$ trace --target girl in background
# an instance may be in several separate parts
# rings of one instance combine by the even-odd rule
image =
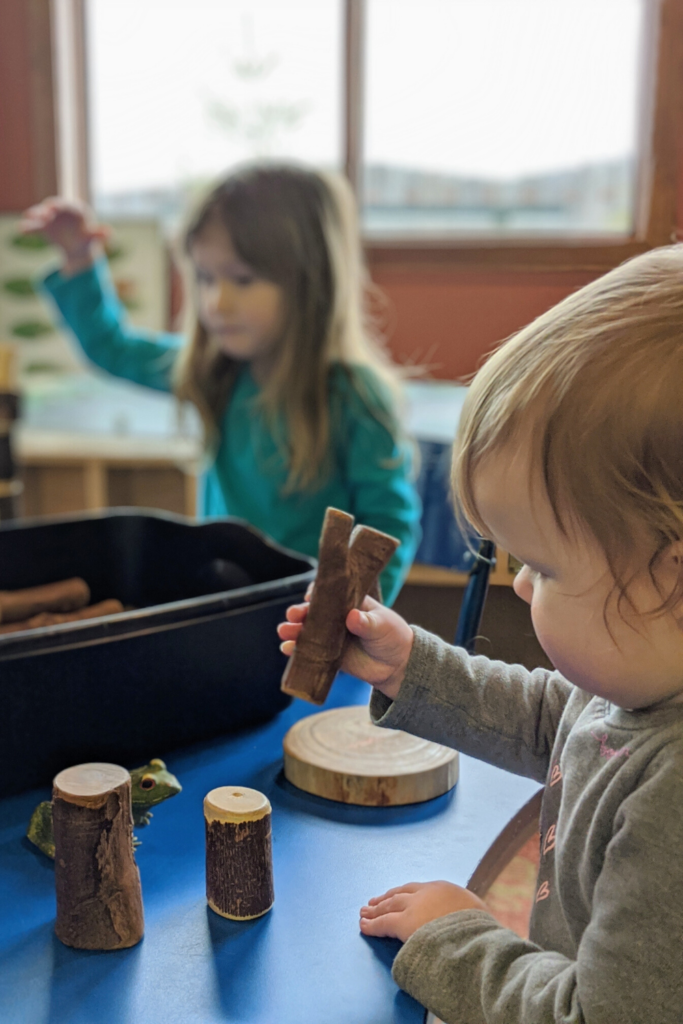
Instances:
[[[190,400],[200,412],[212,461],[201,488],[200,514],[239,516],[286,547],[315,556],[325,509],[331,505],[353,514],[357,521],[395,535],[402,543],[381,578],[386,604],[393,603],[413,558],[419,538],[420,505],[413,483],[411,448],[402,436],[397,413],[397,376],[368,326],[364,305],[364,275],[353,196],[346,182],[337,176],[289,166],[252,166],[229,176],[213,190],[196,214],[186,234],[185,248],[193,269],[197,324],[188,345],[178,334],[148,332],[129,325],[112,283],[101,247],[107,230],[95,224],[89,210],[61,199],[49,199],[25,213],[24,231],[40,231],[63,251],[63,265],[42,283],[88,358],[110,374]]]

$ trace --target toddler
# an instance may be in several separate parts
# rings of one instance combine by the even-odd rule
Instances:
[[[565,300],[499,348],[475,377],[465,402],[454,454],[454,486],[463,512],[473,527],[524,563],[513,588],[530,606],[536,632],[556,671],[508,666],[449,646],[370,600],[348,614],[347,627],[358,638],[342,667],[375,686],[369,709],[376,724],[409,731],[545,783],[541,822],[541,860],[528,941],[499,925],[477,897],[451,882],[416,882],[392,888],[361,909],[360,928],[366,936],[392,936],[404,941],[392,968],[397,983],[449,1024],[679,1024],[683,1018],[683,378],[683,246],[671,246],[638,256]],[[290,654],[307,610],[294,605],[278,632]]]

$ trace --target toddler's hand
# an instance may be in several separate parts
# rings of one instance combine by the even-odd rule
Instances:
[[[53,196],[28,209],[24,214],[20,229],[25,233],[40,232],[63,251],[65,259],[63,274],[70,276],[91,266],[96,256],[99,244],[107,238],[109,233],[108,228],[96,224],[89,208],[83,204]]]
[[[410,627],[399,615],[368,596],[364,601],[360,609],[352,609],[346,620],[347,629],[359,639],[349,646],[341,666],[343,670],[368,682],[392,700],[396,699],[405,674],[405,670],[412,647],[414,635]],[[287,622],[279,624],[277,632],[282,642],[281,649],[287,656],[292,654],[308,610],[308,603],[290,606],[286,611]],[[312,587],[305,597],[310,598]]]
[[[391,889],[381,896],[371,899],[368,905],[360,909],[360,930],[366,936],[397,938],[404,942],[419,928],[428,922],[456,911],[474,909],[490,912],[481,899],[466,889],[444,880],[424,883],[412,883]]]

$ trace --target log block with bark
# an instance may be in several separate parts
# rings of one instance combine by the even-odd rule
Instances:
[[[131,947],[143,937],[144,925],[140,879],[133,852],[133,823],[131,811],[131,776],[125,768],[107,763],[88,763],[65,769],[54,778],[52,799],[57,903],[56,935],[65,945],[81,949],[112,950]]]
[[[262,916],[271,908],[274,900],[272,858],[271,819],[271,805],[266,796],[255,789],[237,786],[215,788],[204,799],[204,810],[206,829],[206,888],[208,905],[219,915],[234,920],[249,920]]]
[[[343,659],[345,649],[351,638],[345,624],[349,611],[361,604],[367,594],[381,600],[378,578],[399,545],[399,540],[370,527],[360,525],[353,528],[354,516],[328,507],[320,539],[318,572],[307,616],[282,679],[281,688],[284,692],[307,700],[315,704],[322,704],[326,698]]]

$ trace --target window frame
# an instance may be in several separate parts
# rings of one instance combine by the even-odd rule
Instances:
[[[414,268],[513,271],[572,271],[605,272],[629,257],[676,240],[678,203],[683,204],[683,186],[679,185],[683,129],[683,3],[679,0],[645,0],[641,57],[641,87],[638,118],[634,230],[624,237],[588,236],[503,237],[445,236],[438,238],[364,238],[364,248],[371,269]],[[59,191],[88,200],[90,192],[87,134],[87,73],[85,47],[85,0],[51,0],[55,69],[58,163]],[[364,55],[367,0],[343,0],[342,162],[345,172],[357,193],[362,170],[364,111]]]

